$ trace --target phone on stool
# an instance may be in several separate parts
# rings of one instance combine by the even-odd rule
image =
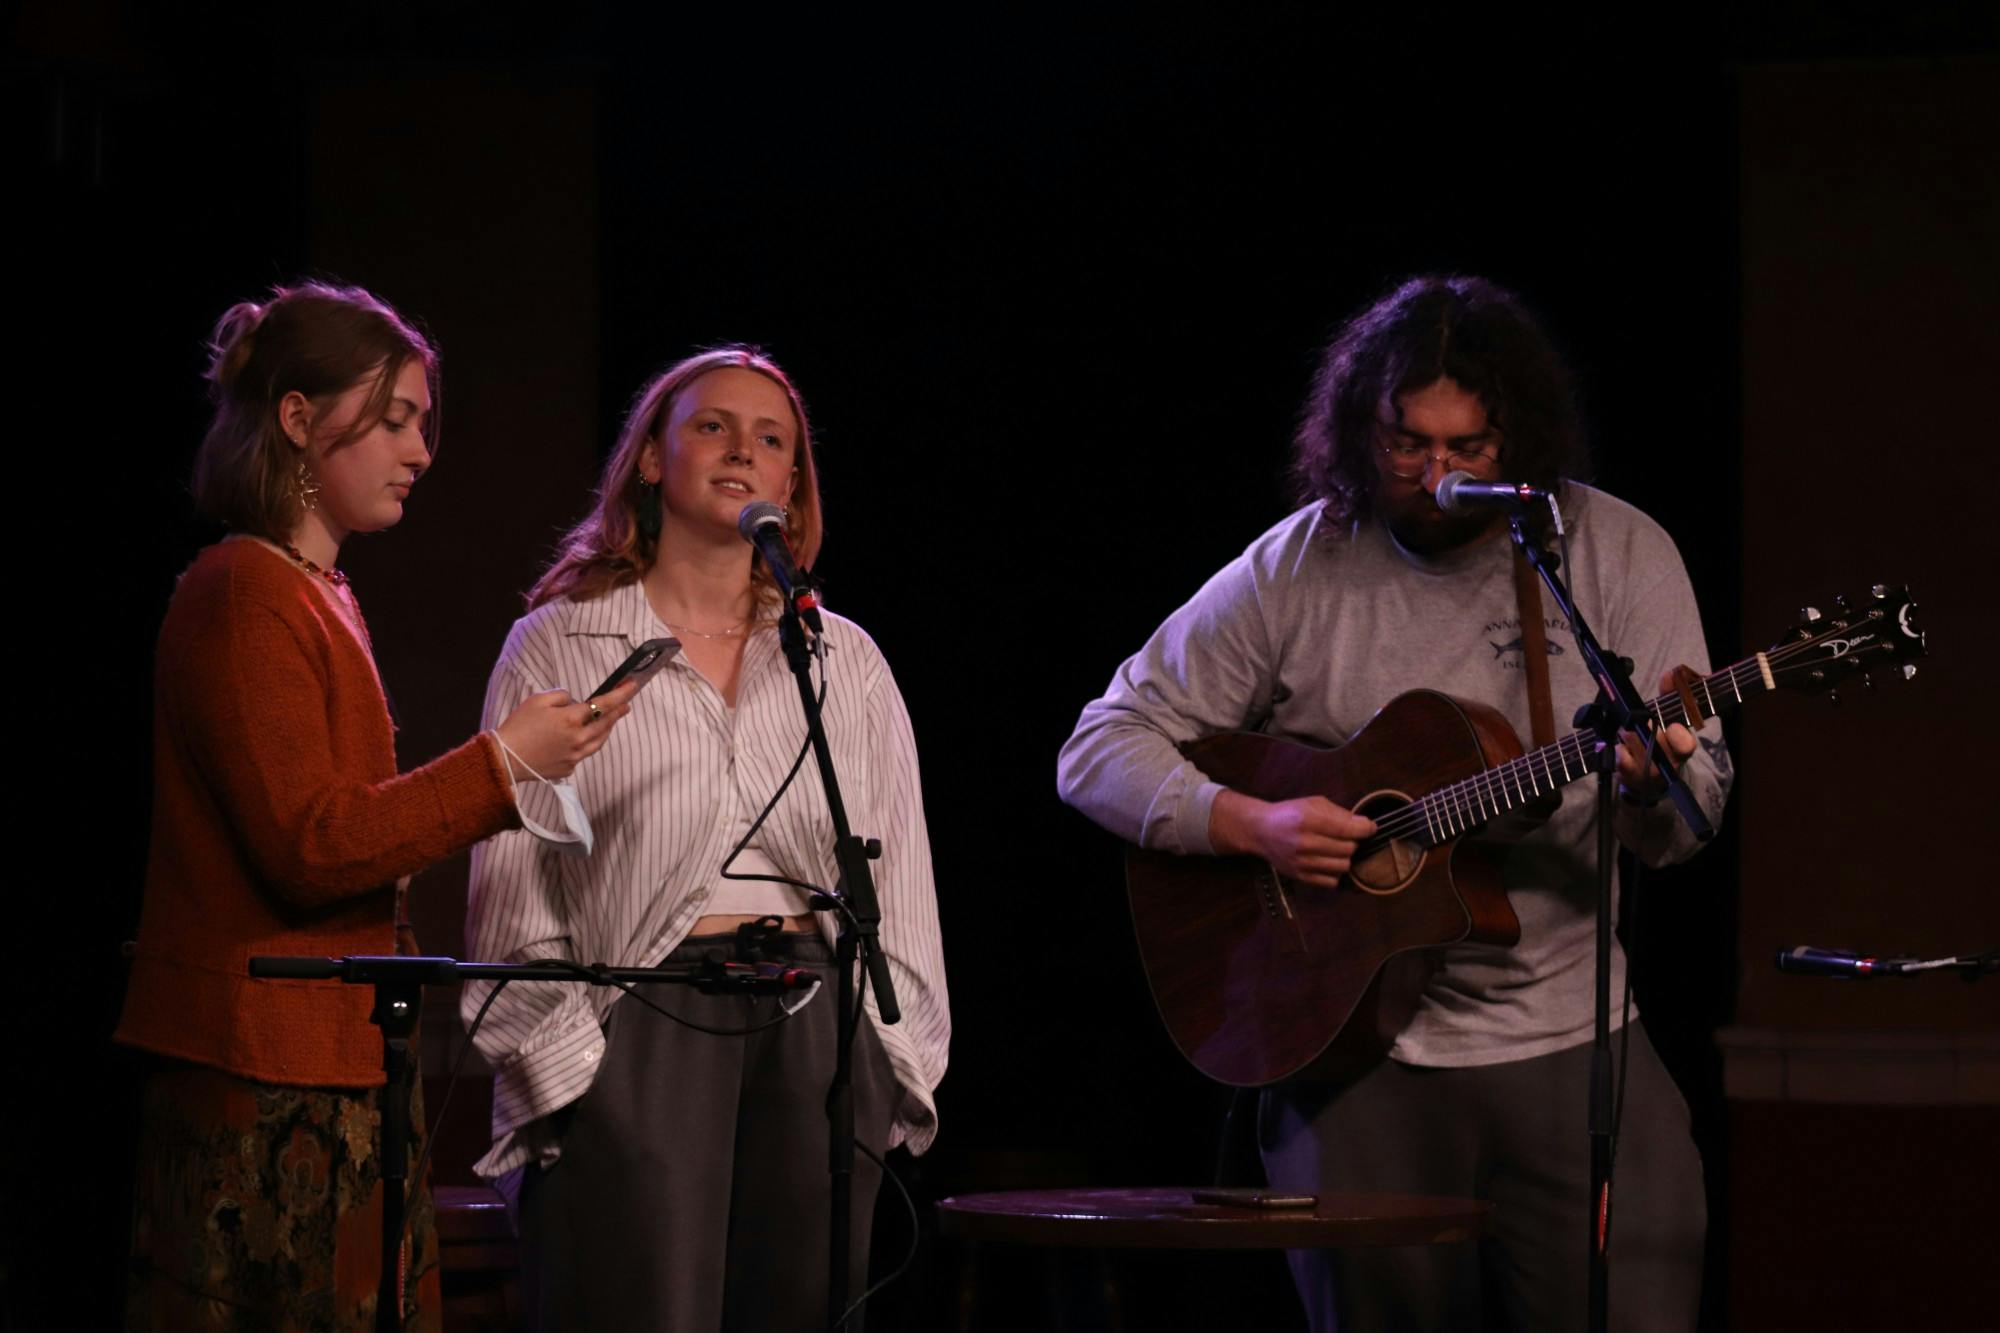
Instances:
[[[1195,1188],[1190,1191],[1191,1200],[1196,1203],[1242,1208],[1292,1210],[1313,1208],[1317,1203],[1317,1195],[1292,1193],[1264,1187],[1219,1187],[1215,1188]]]

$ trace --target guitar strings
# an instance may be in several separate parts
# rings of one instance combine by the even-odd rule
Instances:
[[[1432,846],[1516,805],[1537,799],[1544,788],[1550,793],[1592,770],[1590,759],[1599,746],[1594,733],[1576,732],[1550,745],[1492,767],[1411,802],[1378,823],[1377,833],[1360,845],[1369,850],[1391,839],[1422,831],[1436,834]],[[1713,682],[1727,680],[1732,700],[1740,701],[1744,684],[1760,692],[1763,669],[1754,655],[1689,685],[1699,684],[1714,705]],[[1814,637],[1764,653],[1764,663],[1775,668],[1803,651],[1821,646],[1826,639],[1848,632],[1845,626],[1831,627]],[[1662,726],[1688,720],[1684,700],[1677,691],[1657,698],[1646,705]],[[1565,777],[1558,783],[1549,752],[1562,764]],[[1571,759],[1577,763],[1577,773],[1568,772]],[[1542,771],[1538,779],[1534,765],[1539,758]],[[1508,779],[1513,778],[1513,793],[1507,792]]]
[[[1422,796],[1378,820],[1376,833],[1358,843],[1356,854],[1376,850],[1392,841],[1424,834],[1430,836],[1432,847],[1518,806],[1543,798],[1593,770],[1592,760],[1601,743],[1594,733],[1580,731]],[[1731,703],[1741,702],[1746,685],[1752,694],[1767,690],[1762,680],[1767,666],[1774,674],[1796,656],[1822,647],[1826,641],[1849,633],[1852,627],[1842,623],[1801,641],[1779,646],[1761,655],[1747,658],[1689,684],[1688,689],[1706,694],[1714,717]],[[1679,691],[1659,696],[1645,705],[1661,727],[1688,721],[1686,701]],[[1718,704],[1713,686],[1719,681],[1727,684],[1726,704]],[[1871,612],[1865,620],[1881,620],[1881,612]]]
[[[1505,811],[1552,793],[1592,770],[1592,760],[1599,743],[1593,733],[1574,732],[1552,744],[1487,769],[1422,797],[1381,820],[1370,844],[1419,830],[1452,836]],[[1743,684],[1756,684],[1761,674],[1754,657],[1701,680],[1707,690],[1711,681],[1727,677],[1737,698]],[[1687,720],[1684,702],[1677,693],[1653,700],[1646,706],[1663,726]],[[1559,761],[1563,775],[1559,781],[1555,769]],[[1537,759],[1542,767],[1539,777],[1534,769]]]

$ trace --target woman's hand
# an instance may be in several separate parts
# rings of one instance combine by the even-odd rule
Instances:
[[[1299,882],[1333,888],[1349,870],[1358,841],[1375,833],[1375,821],[1351,812],[1320,796],[1272,803],[1232,790],[1219,792],[1210,811],[1211,846],[1219,854],[1252,854],[1267,860],[1282,876]]]
[[[553,780],[569,776],[581,762],[602,746],[617,721],[629,711],[630,702],[644,681],[627,681],[593,701],[574,701],[566,691],[556,690],[536,694],[523,701],[495,730],[512,754],[508,765],[516,782],[535,776]]]

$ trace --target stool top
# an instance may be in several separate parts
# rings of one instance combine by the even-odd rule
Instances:
[[[1189,1187],[1012,1191],[955,1196],[938,1202],[940,1231],[963,1240],[1111,1248],[1249,1249],[1335,1248],[1456,1243],[1485,1235],[1492,1204],[1480,1200],[1397,1194],[1322,1193],[1311,1208],[1272,1208],[1196,1202]]]
[[[486,1185],[468,1186],[438,1185],[433,1190],[436,1226],[441,1244],[495,1242],[513,1243],[515,1238],[504,1200],[496,1191]]]

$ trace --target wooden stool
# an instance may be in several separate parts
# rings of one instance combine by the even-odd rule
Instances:
[[[1082,1249],[1097,1251],[1081,1283],[1056,1281],[1062,1267],[1050,1266],[1044,1325],[1051,1328],[1086,1327],[1124,1328],[1124,1295],[1103,1252],[1111,1250],[1263,1250],[1445,1244],[1473,1241],[1486,1234],[1492,1204],[1476,1200],[1393,1194],[1322,1194],[1311,1208],[1278,1209],[1195,1202],[1189,1188],[1024,1190],[951,1196],[937,1204],[940,1233],[973,1245],[960,1274],[957,1328],[979,1327],[975,1312],[983,1308],[980,1249],[983,1242],[1047,1248],[1049,1256]]]
[[[954,1197],[938,1202],[940,1231],[964,1240],[1109,1248],[1228,1249],[1285,1249],[1444,1244],[1483,1237],[1493,1205],[1479,1200],[1396,1194],[1335,1193],[1321,1195],[1312,1208],[1272,1209],[1195,1202],[1188,1188],[1016,1190]]]

